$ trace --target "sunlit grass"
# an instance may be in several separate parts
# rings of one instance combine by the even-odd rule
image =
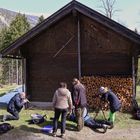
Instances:
[[[15,84],[11,85],[4,85],[3,88],[0,88],[0,96],[2,96],[6,94],[8,92],[16,88],[17,87],[19,87]]]
[[[11,124],[18,128],[22,127],[23,125],[29,127],[39,128],[39,129],[46,125],[51,124],[52,126],[52,120],[50,118],[54,116],[54,112],[53,111],[43,110],[33,109],[35,110],[30,110],[26,109],[28,110],[22,110],[20,114],[20,120],[16,121],[10,121],[10,125]],[[117,111],[116,116],[115,127],[119,129],[134,127],[134,128],[139,126],[140,125],[140,121],[139,121],[132,119],[132,116],[133,115],[124,113],[118,112]],[[46,121],[40,125],[29,125],[27,120],[30,120],[31,119],[30,115],[37,113],[38,113],[42,115],[46,114],[46,116],[47,114]],[[98,117],[97,115],[96,119],[104,119],[102,112],[99,112]],[[6,109],[2,109],[1,111],[1,115],[7,114]],[[68,121],[67,122],[68,125],[72,125],[75,126],[75,123]],[[93,119],[94,118],[96,113],[92,113],[94,112],[90,113],[90,115]],[[108,111],[105,111],[105,115],[107,119],[108,117]]]

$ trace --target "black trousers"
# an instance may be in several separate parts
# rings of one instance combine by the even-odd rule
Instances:
[[[99,128],[103,128],[103,124],[97,122],[91,118],[89,118],[89,119],[85,121],[85,125],[91,128],[95,129]]]
[[[66,118],[68,110],[69,109],[59,109],[55,108],[55,113],[53,123],[53,132],[57,132],[58,125],[58,121],[61,114],[61,134],[64,134],[65,133],[66,123]]]
[[[18,120],[19,118],[19,112],[16,110],[8,110],[10,109],[6,110],[12,115],[6,115],[6,120]]]

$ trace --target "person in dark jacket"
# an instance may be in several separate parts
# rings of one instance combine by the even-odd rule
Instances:
[[[78,131],[80,131],[84,126],[83,111],[84,109],[87,105],[86,93],[86,89],[84,85],[81,83],[80,82],[77,78],[74,78],[72,83],[73,85],[73,90],[72,95],[73,103],[75,107],[75,112],[76,116],[77,126]]]
[[[92,129],[103,129],[103,133],[105,133],[107,130],[108,127],[109,129],[111,125],[112,124],[107,121],[106,121],[102,120],[104,121],[100,120],[101,121],[93,119],[88,112],[86,108],[85,107],[83,115],[84,121],[84,125],[91,128]],[[72,112],[67,115],[67,119],[70,121],[71,121],[75,122],[76,120],[75,112],[73,108]]]
[[[110,108],[109,119],[107,119],[113,123],[114,123],[115,119],[115,112],[119,111],[121,107],[121,103],[116,94],[111,91],[111,90],[106,87],[100,87],[99,91],[100,91],[101,94],[102,92],[101,100],[108,101],[109,103]]]
[[[28,100],[26,98],[26,94],[23,92],[17,94],[13,97],[12,98],[9,102],[8,106],[7,107],[7,111],[12,115],[4,115],[3,117],[3,121],[10,120],[18,120],[19,118],[19,113],[23,107],[24,104],[28,102]]]

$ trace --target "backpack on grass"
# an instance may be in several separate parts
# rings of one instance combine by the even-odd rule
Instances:
[[[139,107],[137,102],[136,99],[133,99],[132,103],[133,109],[133,113],[132,111],[134,119],[140,120],[140,107]]]
[[[44,122],[45,121],[46,113],[45,115],[41,115],[37,113],[35,114],[31,114],[31,119],[29,123],[32,124],[40,124]]]
[[[8,123],[2,123],[4,124],[0,124],[0,134],[1,134],[5,133],[14,128],[13,126],[12,126]]]

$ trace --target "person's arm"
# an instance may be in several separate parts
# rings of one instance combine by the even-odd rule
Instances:
[[[104,102],[108,101],[108,93],[104,93],[101,97],[101,101],[105,101]]]
[[[76,94],[75,99],[75,106],[78,106],[80,103],[81,95],[80,97],[80,92],[81,92],[79,87],[76,87],[75,92],[75,96]]]
[[[71,113],[73,105],[72,102],[71,92],[68,97],[69,110]]]
[[[52,103],[53,101],[53,107],[55,107],[56,103],[56,94],[57,90],[54,94],[53,99]]]
[[[25,100],[21,100],[21,98],[17,96],[15,100],[15,103],[17,107],[22,108],[25,103],[26,103]]]

